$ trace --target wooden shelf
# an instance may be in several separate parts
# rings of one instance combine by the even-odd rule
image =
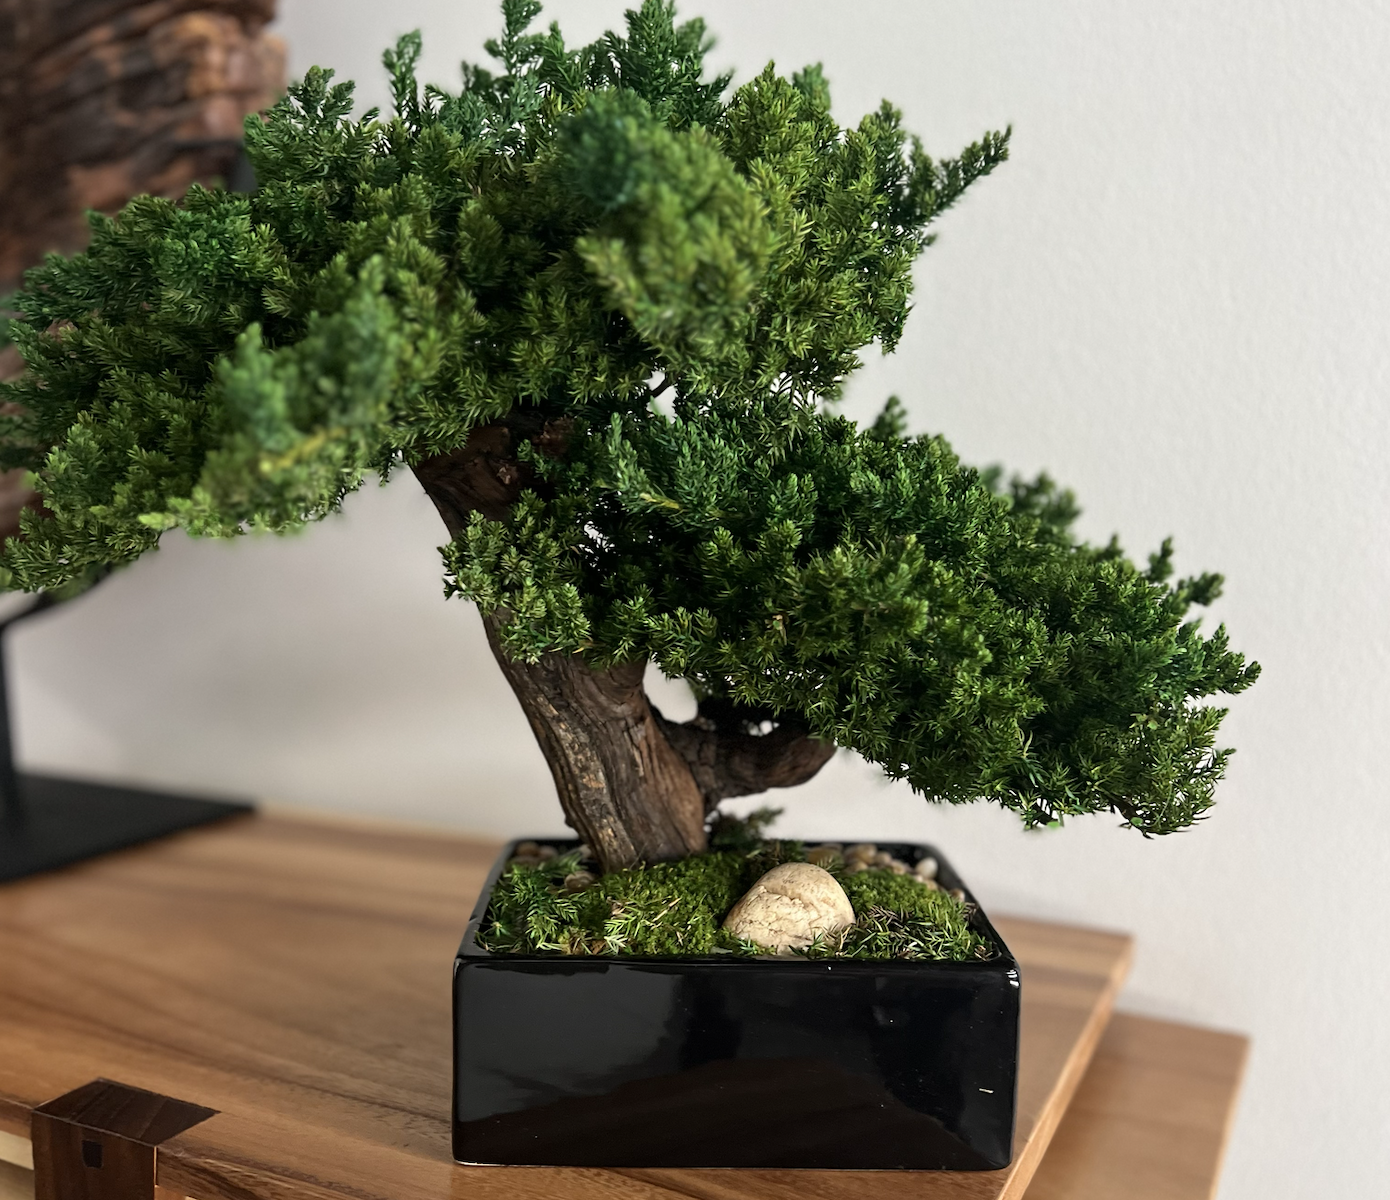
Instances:
[[[1207,1200],[1214,1195],[1249,1041],[1242,1036],[1121,1013],[1115,1014],[1027,1192],[1025,1200]]]
[[[1121,935],[1014,919],[995,919],[1025,971],[1018,1135],[1014,1165],[1002,1172],[966,1173],[504,1169],[456,1167],[449,1155],[449,978],[453,954],[495,844],[369,826],[258,816],[199,831],[0,890],[0,1160],[24,1162],[32,1109],[100,1075],[211,1107],[219,1114],[158,1147],[156,1176],[162,1193],[204,1200],[445,1200],[547,1200],[621,1197],[625,1200],[801,1200],[858,1195],[979,1200],[1151,1194],[1076,1190],[1096,1169],[1124,1171],[1118,1153],[1163,1158],[1162,1138],[1143,1107],[1150,1092],[1193,1097],[1176,1052],[1187,1027],[1116,1022],[1056,1142],[1063,1155],[1038,1170],[1106,1027],[1130,957],[1130,941]],[[1171,1118],[1209,1150],[1183,1159],[1213,1180],[1239,1069],[1238,1039],[1188,1030],[1208,1040],[1190,1058],[1205,1069],[1203,1099]],[[21,1172],[0,1173],[0,1200],[26,1184]],[[1154,1191],[1165,1200],[1207,1195],[1204,1191]]]

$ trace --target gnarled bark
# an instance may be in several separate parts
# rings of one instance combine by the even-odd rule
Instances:
[[[241,142],[243,116],[269,106],[284,85],[284,46],[263,28],[274,17],[274,0],[0,0],[0,294],[48,251],[74,252],[87,244],[86,209],[112,213],[141,191],[177,199],[194,180],[227,179],[233,172]]]
[[[705,849],[704,800],[687,763],[673,748],[643,690],[644,663],[626,664],[606,670],[590,669],[577,654],[546,654],[535,665],[512,660],[498,642],[496,615],[484,617],[489,641],[496,658],[518,698],[551,769],[566,819],[607,869],[682,857]]]
[[[643,687],[646,660],[596,670],[575,654],[546,654],[534,665],[513,660],[499,642],[504,613],[484,614],[489,644],[524,711],[550,767],[566,819],[607,869],[682,857],[705,849],[705,817],[721,800],[806,782],[833,756],[834,744],[814,740],[795,722],[719,700],[702,701],[697,718],[687,723],[670,722],[651,706]],[[570,425],[529,410],[474,430],[463,447],[422,460],[412,469],[454,537],[464,529],[472,511],[499,521],[534,479],[531,470],[517,459],[517,445],[526,439],[543,453],[563,454]]]
[[[725,700],[708,699],[700,703],[697,717],[690,722],[674,723],[657,714],[667,738],[686,761],[705,799],[706,812],[712,812],[721,800],[758,793],[770,788],[795,786],[810,780],[835,753],[834,743],[812,738],[798,721],[777,718],[772,713],[744,709]],[[773,725],[766,733],[757,729],[764,723]]]

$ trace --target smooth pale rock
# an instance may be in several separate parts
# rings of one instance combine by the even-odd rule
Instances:
[[[819,936],[832,934],[854,924],[855,914],[846,893],[830,873],[821,867],[808,862],[782,864],[763,875],[727,915],[723,927],[732,934],[780,954],[790,954],[793,949],[808,946]]]

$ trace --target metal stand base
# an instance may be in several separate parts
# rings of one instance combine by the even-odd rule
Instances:
[[[21,802],[0,821],[0,883],[61,867],[98,855],[132,846],[181,830],[253,811],[250,804],[192,798],[22,772],[16,777]]]

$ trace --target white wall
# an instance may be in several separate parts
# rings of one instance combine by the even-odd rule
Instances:
[[[1385,956],[1390,824],[1385,798],[1387,528],[1390,360],[1383,325],[1390,306],[1389,7],[1301,0],[1116,5],[1101,1],[915,3],[704,0],[703,10],[722,42],[714,57],[746,77],[772,56],[787,69],[822,58],[843,120],[891,96],[934,151],[948,154],[985,128],[1015,123],[1014,160],[941,224],[941,241],[922,262],[917,312],[896,358],[871,361],[850,391],[852,412],[866,415],[899,390],[919,430],[944,431],[968,459],[1051,472],[1078,489],[1092,536],[1118,531],[1137,553],[1174,534],[1183,569],[1221,568],[1230,580],[1218,613],[1266,675],[1236,706],[1225,733],[1240,750],[1211,819],[1195,831],[1150,843],[1100,817],[1054,833],[1023,835],[1009,815],[983,807],[941,811],[842,759],[787,802],[783,828],[812,835],[929,837],[945,846],[990,907],[1133,930],[1139,937],[1129,1007],[1251,1032],[1255,1050],[1222,1193],[1226,1200],[1367,1195],[1390,1178],[1390,967]],[[466,607],[440,600],[439,523],[409,479],[354,497],[345,514],[294,541],[194,544],[177,539],[85,600],[18,632],[14,645],[22,753],[31,765],[411,818],[495,833],[560,828],[546,769]],[[294,71],[318,61],[364,81],[364,100],[384,101],[376,56],[396,32],[425,27],[429,75],[445,83],[496,26],[490,5],[470,0],[280,0]],[[620,20],[619,3],[570,0],[551,7],[577,38]]]

